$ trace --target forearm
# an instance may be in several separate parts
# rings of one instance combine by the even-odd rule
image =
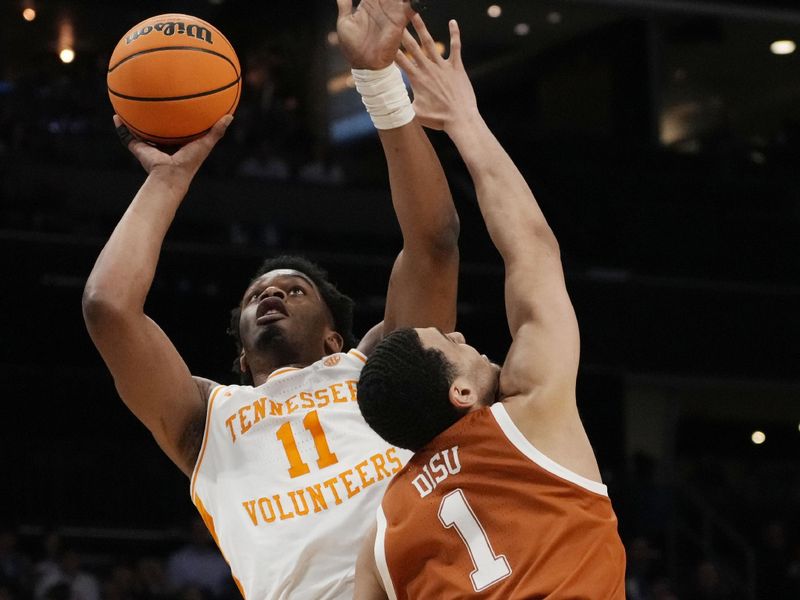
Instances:
[[[86,285],[86,299],[120,310],[141,310],[153,280],[164,237],[189,186],[189,177],[178,176],[170,172],[155,169],[148,177],[124,214],[98,258]]]
[[[406,252],[420,250],[428,252],[456,252],[459,229],[459,221],[441,164],[427,136],[420,125],[415,121],[402,127],[378,131],[387,162],[393,206],[403,235]]]
[[[523,176],[476,110],[449,125],[446,130],[462,157],[473,179],[480,208],[492,241],[506,261],[531,252],[531,241],[539,241],[553,246],[556,241],[542,212]]]

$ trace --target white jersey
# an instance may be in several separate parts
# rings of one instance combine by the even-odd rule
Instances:
[[[388,481],[410,459],[410,453],[390,446],[369,428],[361,415],[356,400],[356,384],[366,358],[356,350],[327,356],[304,369],[286,368],[275,371],[262,386],[216,386],[209,401],[204,439],[191,480],[191,496],[230,566],[235,580],[246,600],[277,599],[329,599],[352,598],[356,557],[363,537],[367,533]]]

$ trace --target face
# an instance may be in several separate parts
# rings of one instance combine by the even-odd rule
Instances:
[[[467,344],[463,335],[458,332],[445,334],[437,328],[415,329],[418,334],[424,348],[434,348],[442,352],[445,356],[454,366],[457,372],[456,379],[451,387],[451,402],[454,389],[461,394],[467,393],[471,396],[463,398],[464,402],[469,402],[469,410],[476,410],[492,404],[496,400],[499,383],[501,367],[490,361],[486,355],[480,353],[473,347]]]
[[[325,355],[338,349],[328,348],[331,335],[340,338],[333,330],[333,319],[327,306],[315,284],[304,274],[298,271],[283,269],[268,272],[254,280],[247,289],[242,299],[239,330],[246,361],[252,365],[259,356],[269,355],[270,361],[278,366],[313,362]]]

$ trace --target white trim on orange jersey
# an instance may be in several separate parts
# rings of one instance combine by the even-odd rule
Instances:
[[[599,495],[608,496],[607,486],[599,482],[594,481],[580,475],[555,462],[537,449],[517,427],[501,402],[497,402],[491,406],[490,410],[501,429],[512,444],[532,461],[550,473]]]
[[[387,522],[381,505],[379,505],[377,511],[377,524],[374,551],[377,569],[382,579],[385,591],[389,600],[397,600],[397,596],[394,589],[385,554],[385,535],[387,526]]]

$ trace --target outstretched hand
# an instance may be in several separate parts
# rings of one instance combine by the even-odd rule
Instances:
[[[477,102],[473,88],[462,63],[460,32],[456,20],[449,21],[450,41],[450,54],[445,60],[436,49],[436,44],[420,16],[415,14],[411,21],[420,39],[419,44],[407,29],[403,34],[402,45],[409,56],[399,49],[395,59],[398,65],[407,75],[414,93],[413,105],[417,118],[424,127],[446,131],[459,121],[478,114]]]
[[[231,115],[225,115],[203,136],[186,144],[173,154],[169,154],[150,144],[132,135],[120,118],[115,113],[113,120],[118,133],[129,150],[139,161],[145,170],[149,174],[155,170],[167,170],[177,175],[184,175],[190,179],[194,176],[213,148],[222,137],[233,118]]]
[[[394,62],[405,28],[414,12],[410,0],[362,0],[354,11],[353,0],[337,0],[338,9],[337,32],[341,49],[345,57],[353,68],[376,70],[387,67]]]

